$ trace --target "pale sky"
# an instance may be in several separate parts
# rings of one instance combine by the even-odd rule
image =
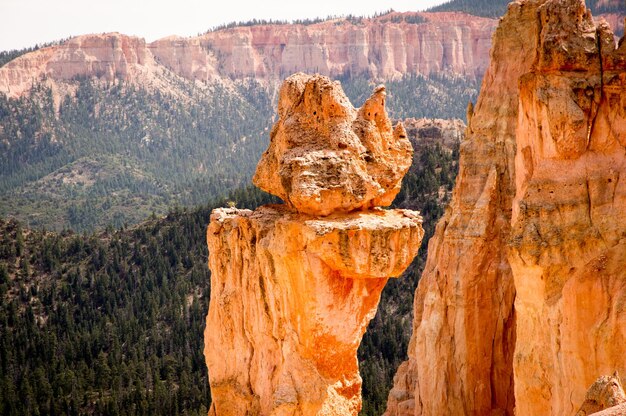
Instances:
[[[289,20],[352,14],[358,16],[368,16],[391,8],[397,11],[420,11],[446,0],[391,0],[387,1],[359,0],[291,0],[287,1],[267,0],[127,0],[0,0],[0,51],[22,48],[86,33],[118,32],[143,37],[148,41],[171,35],[189,36],[204,32],[211,28],[225,23],[255,19]]]

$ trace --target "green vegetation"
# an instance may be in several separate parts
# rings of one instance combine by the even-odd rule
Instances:
[[[202,353],[204,321],[210,292],[205,235],[210,209],[234,201],[240,207],[255,207],[272,199],[255,189],[241,187],[248,182],[261,152],[267,147],[276,93],[254,82],[234,82],[228,86],[193,84],[180,79],[166,79],[172,90],[143,89],[120,83],[108,84],[82,79],[73,81],[76,93],[57,102],[50,89],[37,85],[29,96],[14,100],[0,95],[0,216],[18,218],[0,223],[0,414],[92,414],[96,415],[205,414],[210,398]],[[381,414],[396,367],[404,359],[411,330],[411,301],[425,256],[424,250],[404,278],[391,281],[383,294],[381,306],[359,351],[364,397],[363,415]],[[475,100],[478,84],[458,78],[409,76],[386,84],[392,118],[414,116],[464,117],[466,101]],[[396,204],[422,210],[428,238],[448,196],[456,171],[455,151],[430,142],[420,146]],[[376,85],[365,76],[351,76],[341,81],[354,105],[361,105]],[[175,205],[194,208],[167,209]]]
[[[411,117],[418,118],[440,118],[449,119],[453,118],[464,119],[466,114],[466,108],[469,101],[475,102],[481,81],[472,81],[458,76],[438,75],[427,77],[416,75],[408,75],[399,79],[385,82],[386,91],[388,98],[386,102],[389,116],[395,119],[403,119]],[[377,84],[364,77],[346,77],[340,79],[343,89],[354,105],[361,105],[370,95]]]
[[[38,47],[23,48],[25,49],[16,50],[4,51],[0,52],[0,67],[4,66],[5,64],[18,57],[25,54],[39,49]]]
[[[38,86],[31,96],[13,100],[0,95],[0,214],[22,219],[31,227],[44,226],[57,231],[69,227],[79,231],[137,222],[154,212],[164,214],[168,208],[177,204],[188,206],[206,203],[211,196],[221,195],[243,184],[250,176],[260,154],[266,145],[272,110],[269,94],[255,83],[240,84],[233,90],[216,85],[203,89],[181,82],[178,96],[121,85],[100,85],[88,80],[77,81],[76,97],[65,97],[56,110],[51,91]]]
[[[451,0],[447,2],[429,9],[426,11],[433,12],[440,12],[459,11],[478,16],[497,18],[503,16],[507,9],[510,0]],[[626,14],[626,2],[620,0],[609,2],[598,0],[586,0],[587,7],[591,10],[594,15],[604,13],[613,13],[611,12]]]
[[[320,17],[300,19],[291,20],[257,19],[253,19],[246,21],[235,21],[219,25],[207,31],[206,33],[214,32],[222,30],[240,27],[246,27],[266,25],[289,25],[287,24],[303,25],[307,26],[333,20],[345,20],[353,24],[361,24],[364,19],[368,19],[368,17],[350,15],[345,16],[341,15],[331,15],[324,18]],[[396,23],[403,21],[410,23],[421,23],[426,20],[418,16],[409,16],[406,19],[398,15],[395,20],[391,20]],[[395,12],[392,8],[385,11],[375,13],[371,18],[374,19],[379,18]]]
[[[437,140],[421,140],[419,145],[412,139],[416,152],[413,164],[403,181],[402,188],[394,203],[395,207],[419,210],[424,219],[425,236],[418,257],[400,279],[390,279],[383,292],[377,314],[370,324],[359,349],[360,372],[363,379],[363,401],[362,416],[378,416],[383,414],[386,408],[388,394],[393,382],[393,377],[400,363],[407,359],[408,344],[412,330],[413,298],[426,259],[428,242],[433,235],[435,226],[446,206],[457,175],[459,150],[458,143],[451,149],[442,147]],[[445,191],[441,197],[439,190]]]
[[[494,18],[500,17],[505,13],[510,0],[451,0],[427,10],[429,12],[442,12],[459,11],[478,16]]]
[[[61,40],[55,41],[33,46],[34,47],[29,47],[17,50],[16,49],[7,51],[0,51],[0,67],[4,66],[5,64],[18,57],[27,53],[31,52],[50,46],[57,45],[68,40],[69,39],[63,39]]]
[[[27,229],[14,220],[0,222],[0,415],[68,414],[117,415],[204,415],[211,400],[202,350],[204,325],[210,292],[205,231],[211,209],[234,201],[239,208],[250,208],[278,200],[252,187],[231,192],[227,197],[193,210],[177,208],[161,219],[154,216],[142,224],[114,231],[110,229],[94,234],[57,233]],[[359,351],[360,366],[363,377],[364,415],[378,415],[383,408],[395,369],[405,357],[410,334],[412,297],[425,255],[424,249],[405,277],[390,282],[384,292],[378,313],[372,322]],[[447,198],[439,198],[440,186],[450,191],[456,170],[455,152],[433,142],[422,144],[417,150],[411,172],[404,181],[399,206],[419,208],[425,218],[425,227],[429,236]],[[431,171],[440,172],[432,178],[427,175]]]
[[[163,218],[154,217],[137,227],[86,235],[28,230],[15,221],[0,221],[0,393],[0,415],[94,414],[99,415],[206,415],[210,397],[202,349],[205,320],[210,292],[205,231],[211,208],[225,205],[228,199],[237,200],[240,206],[253,206],[277,200],[257,190],[243,189],[213,204],[194,210],[176,209]]]
[[[76,94],[56,104],[51,91],[41,86],[36,87],[30,96],[14,100],[0,94],[0,216],[18,218],[31,228],[45,227],[57,231],[68,229],[81,232],[138,223],[153,213],[164,215],[171,206],[197,206],[248,183],[261,153],[266,148],[275,107],[273,92],[255,82],[236,82],[230,87],[219,85],[198,85],[179,79],[167,81],[176,87],[170,92],[142,89],[118,83],[108,85],[89,80],[75,80]],[[476,97],[478,84],[456,77],[430,77],[409,76],[387,83],[389,113],[393,118],[418,117],[464,117],[466,103]],[[361,105],[376,85],[363,75],[342,79],[344,90],[355,105]]]

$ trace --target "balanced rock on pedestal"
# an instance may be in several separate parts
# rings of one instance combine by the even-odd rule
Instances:
[[[322,76],[310,76],[299,73],[288,78],[281,88],[278,107],[279,119],[271,131],[271,141],[269,147],[262,157],[253,180],[258,187],[281,198],[289,205],[301,212],[316,215],[327,215],[334,212],[349,212],[355,210],[390,205],[400,189],[401,181],[412,163],[412,148],[401,123],[394,130],[385,110],[385,87],[379,86],[359,110],[355,110],[337,82]]]
[[[390,204],[410,163],[412,150],[401,125],[392,132],[384,107],[384,89],[380,86],[360,110],[354,110],[338,85],[325,77],[296,74],[287,80],[281,90],[278,121],[272,131],[270,145],[259,164],[254,183],[286,200],[286,204],[260,207],[255,211],[221,208],[213,211],[207,233],[211,279],[211,298],[205,333],[205,351],[212,397],[210,415],[357,415],[361,407],[361,381],[356,353],[368,323],[374,317],[382,290],[389,277],[400,275],[416,255],[423,236],[422,221],[416,211],[367,209]]]

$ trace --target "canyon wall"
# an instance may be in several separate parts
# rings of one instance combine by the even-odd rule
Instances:
[[[118,80],[133,80],[144,83],[148,83],[149,79],[156,77],[157,66],[152,55],[148,49],[144,39],[115,33],[98,35],[84,35],[73,38],[59,45],[47,47],[28,53],[17,58],[0,68],[0,92],[4,93],[11,97],[17,97],[29,91],[32,86],[38,83],[47,81],[56,85],[82,77],[91,77],[107,82]]]
[[[516,288],[517,340],[514,359],[516,407],[519,414],[572,415],[583,399],[589,385],[600,375],[626,371],[626,183],[623,179],[626,174],[626,43],[616,49],[612,32],[606,25],[595,25],[581,2],[569,1],[563,5],[548,1],[539,8],[541,23],[539,45],[532,70],[520,78],[519,91],[520,99],[516,163],[516,194],[513,211],[510,258]]]
[[[205,351],[212,397],[210,415],[357,415],[361,407],[361,383],[356,352],[369,321],[374,317],[383,287],[390,276],[399,276],[415,257],[423,236],[422,221],[417,212],[405,210],[383,210],[376,206],[388,205],[399,191],[399,183],[411,164],[412,150],[402,124],[393,129],[386,113],[384,88],[380,86],[358,111],[353,108],[338,84],[324,77],[296,74],[286,80],[281,89],[278,108],[279,119],[272,130],[269,147],[259,163],[254,181],[258,186],[284,199],[286,204],[265,206],[254,211],[226,208],[213,211],[207,233],[211,274],[211,297],[205,333]]]
[[[586,390],[599,375],[625,370],[624,337],[626,327],[625,184],[621,180],[625,167],[625,42],[617,50],[614,37],[605,24],[596,25],[581,0],[524,0],[512,2],[495,33],[490,62],[476,106],[468,111],[467,136],[461,146],[460,172],[450,205],[430,242],[428,260],[415,296],[413,333],[409,348],[409,360],[398,369],[388,403],[387,415],[468,415],[472,414],[573,415],[584,399]]]
[[[309,25],[255,26],[237,28],[207,33],[199,41],[219,57],[219,65],[221,74],[232,77],[249,76],[262,77],[288,74],[298,71],[315,72],[333,77],[348,75],[367,74],[375,78],[388,79],[410,73],[427,75],[446,71],[474,78],[481,76],[487,66],[491,35],[495,25],[495,20],[459,13],[392,13],[379,18],[365,19],[356,24],[340,19]],[[412,19],[419,19],[420,23],[408,23]]]
[[[377,18],[357,20],[337,19],[308,25],[298,24],[280,24],[243,26],[209,32],[196,37],[186,38],[171,36],[147,44],[143,39],[116,33],[85,35],[19,57],[0,68],[0,91],[12,97],[20,96],[39,81],[62,82],[78,77],[92,77],[111,82],[116,79],[138,82],[143,85],[159,84],[159,79],[167,74],[188,80],[211,81],[222,79],[241,79],[252,77],[258,80],[281,79],[296,71],[313,72],[335,77],[364,74],[379,79],[389,79],[407,74],[431,75],[436,73],[447,72],[474,78],[480,77],[487,66],[491,35],[496,25],[495,20],[458,13],[398,13],[394,12]]]
[[[393,79],[407,74],[428,75],[444,73],[456,74],[472,79],[480,78],[488,67],[491,38],[498,21],[457,12],[419,13],[411,12],[403,13],[393,12],[376,18],[350,19],[335,19],[313,24],[263,24],[223,29],[188,38],[172,36],[147,43],[143,39],[116,33],[84,35],[21,56],[0,68],[0,92],[16,98],[27,92],[34,84],[44,81],[58,89],[58,84],[82,77],[91,77],[107,82],[122,80],[145,86],[165,87],[168,82],[162,78],[180,77],[185,80],[209,82],[226,79],[237,80],[251,77],[263,81],[279,79],[298,71],[321,74],[333,77],[364,75],[378,79]],[[602,16],[615,28],[623,32],[624,14],[611,13]]]

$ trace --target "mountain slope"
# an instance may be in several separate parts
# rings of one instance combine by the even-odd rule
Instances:
[[[456,11],[484,17],[497,18],[504,15],[511,0],[451,0],[428,10],[431,12],[449,12]],[[622,0],[586,0],[587,7],[592,11],[593,15],[607,14],[614,13],[622,15],[626,14],[626,3]]]
[[[226,27],[191,38],[168,37],[148,44],[142,39],[116,33],[81,36],[21,54],[0,68],[0,214],[20,219],[32,227],[86,231],[141,221],[153,212],[162,215],[173,205],[194,206],[248,183],[258,158],[267,144],[278,80],[293,71],[321,72],[339,77],[350,98],[360,105],[379,81],[386,81],[391,117],[464,117],[466,103],[476,97],[478,82],[487,61],[493,21],[463,14],[413,13],[390,12],[373,18],[346,18],[290,24],[267,24],[256,22]]]
[[[173,91],[154,90],[134,86],[128,82],[106,84],[90,78],[64,83],[74,91],[56,103],[53,89],[42,85],[33,89],[29,95],[18,98],[0,97],[0,214],[20,219],[30,226],[59,230],[66,228],[81,231],[138,222],[153,213],[164,214],[174,205],[192,206],[204,203],[248,182],[260,155],[267,145],[273,110],[271,88],[253,80],[206,83],[194,83],[172,75],[170,79]],[[387,83],[390,112],[393,117],[428,116],[464,117],[466,103],[476,97],[477,85],[461,78],[408,76]],[[366,78],[348,78],[343,81],[347,93],[354,102],[362,103],[376,85]]]
[[[204,322],[210,290],[205,234],[211,208],[226,205],[230,199],[240,207],[252,208],[270,201],[268,195],[252,189],[242,189],[223,199],[193,210],[178,209],[161,218],[154,217],[135,227],[89,235],[31,230],[14,221],[0,221],[0,413],[12,415],[31,414],[188,414],[205,414],[210,400],[202,351]],[[397,363],[404,359],[410,330],[410,298],[416,283],[420,263],[416,263],[410,273],[402,279],[394,280],[384,292],[379,313],[372,322],[359,353],[364,383],[364,415],[380,414]],[[428,236],[441,212],[455,178],[458,140],[462,126],[421,120],[413,122],[408,134],[417,150],[411,172],[403,186],[399,206],[422,209]]]

